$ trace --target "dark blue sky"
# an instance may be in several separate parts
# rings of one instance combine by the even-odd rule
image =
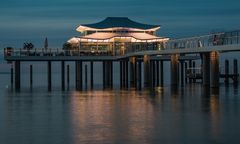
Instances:
[[[166,36],[172,38],[205,34],[217,29],[226,30],[239,29],[240,23],[240,0],[164,0],[166,1],[158,0],[36,0],[5,0],[0,2],[0,47],[2,48],[7,46],[22,47],[22,45],[26,40],[34,43],[36,47],[42,47],[45,36],[49,38],[49,47],[61,47],[63,43],[73,36],[78,35],[78,34],[75,30],[79,24],[94,23],[99,21],[109,16],[125,16],[139,22],[153,24],[160,24],[162,27],[159,32],[159,36]]]

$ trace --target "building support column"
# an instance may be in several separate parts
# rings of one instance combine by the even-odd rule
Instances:
[[[90,64],[90,86],[92,90],[93,88],[94,83],[93,78],[93,61],[91,61]]]
[[[193,67],[192,72],[195,76],[196,75],[196,71],[195,67],[196,69],[196,64],[194,60],[192,63],[192,69]],[[196,83],[196,78],[194,78],[193,81],[193,83]]]
[[[203,63],[202,68],[203,85],[206,86],[210,86],[210,53],[202,53],[202,59]]]
[[[156,67],[155,60],[153,60],[152,63],[151,69],[151,73],[152,77],[151,78],[151,83],[153,89],[156,85]]]
[[[11,89],[13,89],[13,84],[14,78],[13,69],[13,65],[11,65],[11,71],[10,69],[11,73]]]
[[[135,57],[131,57],[129,61],[130,61],[130,87],[136,87],[136,82],[137,84],[136,80],[137,82],[136,78],[137,80],[137,72],[136,74],[137,68],[137,64],[136,66],[137,58]]]
[[[134,73],[135,75],[134,71],[135,59],[136,61],[135,57],[131,57],[129,58],[130,64],[130,87],[134,87]]]
[[[71,66],[67,65],[67,88],[69,91],[70,78],[70,67]]]
[[[180,71],[181,75],[180,77],[181,81],[180,79],[181,83],[181,86],[184,86],[184,61],[182,59],[180,62],[181,67],[180,65],[181,69],[181,73]]]
[[[137,77],[138,85],[138,90],[141,90],[142,86],[142,65],[141,67],[142,63],[139,59],[138,63],[138,67],[137,71],[138,75]]]
[[[52,75],[51,72],[52,74],[51,69],[51,61],[48,61],[48,91],[51,91],[52,89]]]
[[[65,62],[63,61],[61,61],[61,82],[62,86],[61,84],[62,88],[62,91],[65,91]]]
[[[120,89],[124,88],[123,87],[123,62],[121,61],[119,61],[120,69],[120,75],[119,73],[120,77]]]
[[[172,54],[171,57],[171,85],[173,86],[177,86],[178,84],[178,71],[179,73],[178,66],[178,55],[176,54]]]
[[[225,60],[225,83],[228,84],[229,82],[229,76],[228,78],[229,74],[229,61],[227,60]]]
[[[106,88],[109,88],[110,84],[109,81],[110,83],[110,71],[109,73],[110,66],[109,61],[104,62],[106,63],[105,70],[106,86]]]
[[[125,60],[125,78],[126,76],[125,81],[125,85],[127,89],[128,87],[128,60]]]
[[[237,59],[234,59],[233,64],[233,68],[234,80],[234,84],[238,84],[238,63]]]
[[[150,73],[150,56],[148,55],[144,55],[143,59],[144,67],[144,87],[148,88],[149,86],[150,88],[150,76],[151,78]]]
[[[211,61],[210,60],[211,66],[211,74],[210,72],[211,76],[210,74],[211,80],[211,87],[214,88],[218,88],[219,86],[219,74],[220,76],[219,71],[219,53],[216,51],[214,51],[210,53],[210,57]]]
[[[104,60],[102,63],[102,73],[103,77],[102,75],[103,85],[103,89],[107,88],[106,87],[106,76],[105,78],[106,74],[106,62]]]
[[[20,91],[21,78],[19,77],[21,77],[20,62],[21,61],[15,61],[15,87],[16,91]]]
[[[134,70],[134,87],[137,88],[137,58],[135,59]]]
[[[163,62],[165,61],[161,60],[160,63],[160,86],[163,87],[164,85],[164,70],[163,72],[164,63]]]
[[[192,60],[189,60],[189,73],[192,74],[193,73],[192,64]],[[189,83],[192,83],[193,82],[192,79],[189,79]]]
[[[110,87],[112,90],[113,86],[113,61],[110,61]]]
[[[84,67],[85,72],[84,77],[85,75],[85,88],[87,91],[88,85],[88,67],[86,63],[85,65],[85,69]]]
[[[76,61],[76,90],[81,91],[82,89],[82,81],[83,83],[82,74],[82,61]]]
[[[156,83],[157,87],[161,86],[159,84],[159,74],[160,76],[159,69],[159,60],[157,60],[156,63]]]
[[[122,72],[123,76],[123,88],[126,88],[126,64],[124,60],[123,62],[123,74]]]
[[[189,83],[188,82],[188,75],[187,77],[188,70],[188,66],[187,62],[184,62],[184,66],[185,66],[184,70],[185,74],[185,84]]]

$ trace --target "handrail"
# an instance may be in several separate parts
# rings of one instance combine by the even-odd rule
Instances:
[[[112,51],[108,50],[92,50],[90,47],[89,50],[83,49],[79,49],[69,50],[49,48],[47,49],[41,48],[43,49],[34,49],[30,50],[24,49],[13,49],[5,48],[4,51],[4,56],[81,56],[86,55],[97,56],[101,55],[108,56],[115,56],[129,54],[137,52],[146,51],[158,50],[160,51],[166,49],[182,49],[195,48],[211,46],[228,45],[236,44],[240,44],[240,31],[234,31],[232,32],[218,33],[200,36],[191,37],[187,38],[175,39],[169,40],[165,42],[160,45],[156,45],[153,43],[140,44],[140,46],[139,47],[133,46],[126,48],[123,53],[119,49],[117,53],[116,50]]]

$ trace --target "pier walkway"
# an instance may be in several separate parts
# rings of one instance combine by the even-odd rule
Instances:
[[[190,67],[195,67],[194,59],[202,59],[202,79],[203,85],[208,85],[212,87],[218,87],[220,75],[219,70],[219,54],[227,52],[240,51],[240,31],[232,31],[230,32],[216,33],[208,35],[179,39],[169,40],[160,48],[146,46],[146,45],[139,48],[126,49],[124,54],[118,55],[115,54],[110,51],[103,51],[81,50],[80,48],[77,50],[49,49],[35,49],[31,50],[13,49],[6,48],[4,51],[4,56],[5,60],[10,62],[15,61],[15,88],[20,90],[20,61],[48,61],[48,81],[51,85],[51,61],[62,61],[62,73],[65,74],[65,68],[64,61],[76,61],[76,90],[82,90],[82,62],[91,62],[91,68],[90,73],[91,77],[91,87],[93,87],[93,62],[100,61],[103,63],[103,87],[112,87],[113,81],[112,83],[113,78],[112,67],[113,62],[120,62],[120,83],[121,87],[129,87],[129,84],[140,89],[142,86],[142,68],[144,72],[143,76],[144,82],[144,87],[151,87],[163,85],[163,61],[170,61],[171,65],[171,85],[179,85],[179,76],[182,84],[187,82],[186,77],[186,69]],[[64,90],[65,84],[65,77],[62,75],[62,87]],[[233,63],[237,65],[237,61]],[[141,67],[143,62],[143,68]]]

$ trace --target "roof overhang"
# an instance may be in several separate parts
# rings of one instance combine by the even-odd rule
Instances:
[[[135,42],[162,42],[167,41],[170,39],[168,38],[164,38],[151,35],[144,33],[121,33],[123,34],[115,33],[96,33],[85,36],[79,37],[74,37],[72,38],[67,42],[75,44],[82,42],[113,42],[120,41]]]
[[[101,29],[93,28],[81,25],[76,29],[78,32],[84,33],[82,32],[89,31],[112,31],[121,30],[125,29],[123,30],[134,31],[156,31],[161,28],[160,27],[160,26],[149,29],[142,29],[134,28],[118,27],[107,28]]]

